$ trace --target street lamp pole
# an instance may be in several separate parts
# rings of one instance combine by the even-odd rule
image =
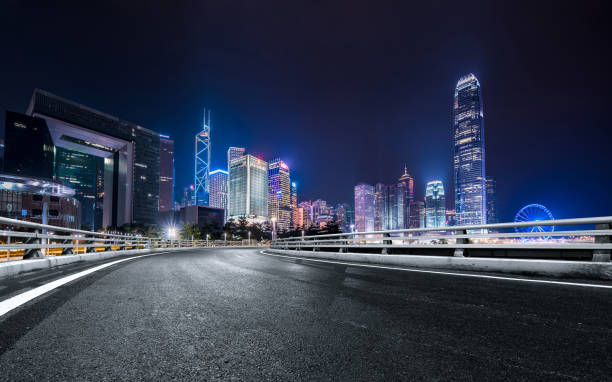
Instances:
[[[276,240],[276,218],[274,217],[270,220],[272,220],[272,239],[273,241]]]

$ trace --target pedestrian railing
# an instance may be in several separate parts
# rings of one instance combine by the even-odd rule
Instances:
[[[150,237],[135,235],[88,231],[54,226],[7,218],[0,217],[0,261],[39,258],[46,256],[55,256],[112,251],[126,251],[142,249],[152,249],[227,246],[247,246],[242,241],[210,240],[188,240],[168,238]],[[257,245],[254,241],[251,245]]]
[[[273,240],[270,247],[274,249],[339,252],[421,255],[437,255],[483,257],[536,258],[609,261],[612,248],[612,216],[601,217],[479,225],[405,229],[332,234],[283,238]]]

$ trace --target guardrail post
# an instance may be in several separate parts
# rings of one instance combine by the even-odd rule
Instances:
[[[455,248],[453,257],[462,257],[467,256],[467,249],[463,248]],[[469,244],[469,239],[467,238],[457,238],[456,240],[456,244]],[[462,230],[458,231],[455,231],[462,235],[467,235],[467,230]]]
[[[30,249],[25,249],[24,252],[23,259],[43,258],[44,257],[40,248],[28,248]],[[38,235],[40,231],[36,230],[34,236],[30,237],[25,240],[24,244],[41,244],[41,240]]]
[[[74,254],[74,252],[73,247],[64,247],[63,246],[61,255],[70,255]],[[71,239],[67,239],[62,241],[62,244],[72,244],[73,242],[73,240]]]
[[[382,250],[382,254],[389,254],[391,253],[391,249],[386,247],[385,246]],[[389,240],[383,240],[383,244],[386,245],[391,245],[393,241]],[[390,235],[389,233],[385,233],[384,232],[383,237],[390,237]]]
[[[593,254],[592,261],[597,262],[611,262],[611,250],[607,249],[594,249]],[[595,236],[595,243],[607,244],[612,242],[612,236]],[[600,224],[596,224],[596,230],[607,230],[612,229],[612,223],[604,223]]]

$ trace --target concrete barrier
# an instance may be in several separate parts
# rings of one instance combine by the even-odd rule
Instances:
[[[0,278],[9,277],[23,273],[42,269],[46,269],[68,264],[83,261],[93,261],[107,259],[122,256],[180,251],[195,249],[192,247],[184,247],[180,248],[168,248],[146,249],[119,251],[98,252],[74,255],[54,256],[49,256],[41,259],[21,260],[8,261],[0,264]]]
[[[434,269],[491,272],[522,275],[532,275],[567,278],[575,278],[605,280],[612,280],[612,262],[596,262],[549,260],[514,259],[500,258],[482,258],[435,256],[403,255],[393,255],[305,251],[270,249],[266,249],[267,252],[305,258],[322,259],[373,264]]]

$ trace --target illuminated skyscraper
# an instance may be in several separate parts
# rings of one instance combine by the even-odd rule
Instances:
[[[442,181],[436,180],[427,182],[425,202],[425,214],[426,228],[444,227],[446,220],[445,195]]]
[[[425,228],[424,216],[424,212],[425,208],[423,201],[415,200],[411,203],[410,211],[409,224],[409,228]]]
[[[487,175],[486,180],[486,192],[487,214],[487,224],[495,224],[499,222],[498,217],[497,199],[496,182],[497,181],[493,178]]]
[[[301,211],[301,218],[302,226],[304,229],[308,229],[313,223],[312,210],[312,203],[309,201],[303,201],[298,204],[299,211],[300,209]]]
[[[388,229],[405,229],[407,220],[406,215],[407,209],[405,204],[407,200],[407,190],[406,183],[401,182],[389,186],[388,190],[388,219],[387,217],[388,225]]]
[[[459,79],[455,90],[454,101],[454,168],[455,194],[455,207],[459,225],[486,224],[486,218],[485,155],[485,146],[484,125],[481,88],[478,79],[471,73]]]
[[[291,223],[291,214],[292,210],[291,199],[291,192],[290,171],[288,165],[277,157],[268,164],[268,216],[270,220],[276,219],[276,226],[279,231],[284,231],[289,230]]]
[[[355,213],[355,232],[366,232],[374,230],[374,196],[375,190],[373,186],[361,182],[354,187]]]
[[[414,179],[411,175],[407,173],[407,166],[405,166],[404,173],[398,180],[405,185],[406,193],[406,199],[404,204],[405,210],[404,217],[404,228],[410,228],[410,221],[409,216],[411,215],[410,208],[411,204],[414,200]]]
[[[374,204],[374,230],[378,231],[390,229],[389,218],[389,188],[383,184],[379,183],[375,185]]]
[[[229,147],[228,151],[227,152],[227,168],[229,173],[230,162],[232,161],[232,160],[242,156],[245,154],[245,148],[233,147]]]
[[[291,229],[296,229],[301,226],[299,217],[298,216],[297,193],[297,186],[295,182],[291,182]]]
[[[175,172],[174,163],[174,142],[167,136],[160,134],[160,170],[159,193],[159,211],[162,212],[169,211],[173,208],[174,198],[174,170]]]
[[[210,207],[212,207],[224,209],[226,218],[228,214],[227,211],[228,185],[228,172],[224,170],[218,169],[217,170],[211,171],[209,175],[210,177],[210,188],[209,201]]]
[[[195,137],[195,201],[197,205],[209,206],[209,194],[210,190],[209,177],[210,168],[211,142],[210,132],[211,128],[211,112],[204,110],[203,129]]]
[[[348,215],[350,208],[349,204],[343,203],[338,203],[334,208],[334,216],[342,232],[350,232],[350,226],[351,222]]]
[[[228,219],[232,218],[237,219],[244,217],[253,222],[263,222],[268,220],[268,164],[263,160],[248,154],[235,159],[230,162],[229,181],[229,213]]]

